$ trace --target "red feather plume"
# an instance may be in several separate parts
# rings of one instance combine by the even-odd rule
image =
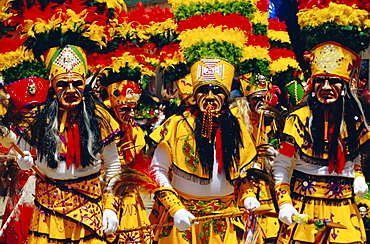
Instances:
[[[139,154],[133,161],[127,164],[122,166],[122,171],[120,174],[120,178],[115,183],[113,188],[113,192],[115,196],[123,198],[130,193],[138,191],[149,194],[160,187],[156,181],[154,175],[150,170],[150,166],[152,158],[146,158],[143,154]]]

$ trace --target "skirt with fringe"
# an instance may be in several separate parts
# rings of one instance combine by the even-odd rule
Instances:
[[[323,233],[322,231],[326,231],[329,243],[366,243],[366,236],[364,226],[357,207],[354,201],[353,187],[353,179],[349,178],[333,176],[320,176],[310,175],[294,170],[291,187],[292,197],[293,204],[300,214],[306,214],[315,220],[331,221],[345,226],[347,229],[333,228],[323,228],[317,231],[314,224],[310,224],[306,225],[302,224],[296,224],[290,225],[282,224],[277,243],[314,243]]]

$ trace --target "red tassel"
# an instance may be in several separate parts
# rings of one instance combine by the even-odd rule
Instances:
[[[75,163],[75,168],[79,168],[81,161],[80,146],[81,148],[80,141],[80,135],[79,128],[78,124],[72,124],[74,125],[68,127],[67,138],[68,138],[67,145],[67,151],[66,160],[67,168],[68,168],[73,164],[71,163]]]
[[[223,153],[222,138],[221,129],[219,126],[216,131],[216,157],[218,160],[218,173],[220,174],[223,168]]]
[[[336,167],[336,171],[341,174],[342,173],[345,166],[345,151],[342,142],[340,141],[342,140],[338,141],[337,159]]]

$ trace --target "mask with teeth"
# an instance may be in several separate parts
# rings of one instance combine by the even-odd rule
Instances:
[[[201,132],[202,136],[210,139],[212,131],[213,122],[213,118],[219,116],[223,105],[226,99],[226,95],[225,90],[220,87],[212,84],[208,84],[198,88],[195,93],[195,96],[199,110],[203,113],[202,129]]]

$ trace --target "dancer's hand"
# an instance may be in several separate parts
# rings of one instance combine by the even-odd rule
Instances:
[[[18,155],[18,160],[17,160],[19,167],[23,170],[28,170],[32,167],[34,163],[33,158],[30,152],[28,151],[24,151],[25,157],[23,157],[20,155]]]
[[[260,207],[260,202],[254,197],[247,197],[244,201],[244,205],[246,209],[255,209]]]
[[[109,234],[114,233],[117,229],[118,225],[118,221],[116,213],[113,210],[109,209],[105,209],[103,213],[103,229],[105,234]]]
[[[195,218],[196,217],[184,208],[180,208],[182,209],[177,210],[174,215],[173,217],[174,219],[174,223],[175,227],[181,231],[187,230],[190,229],[192,222],[191,224],[190,220]]]
[[[285,203],[281,205],[279,209],[279,214],[278,218],[284,223],[290,225],[291,225],[295,222],[292,220],[292,216],[298,214],[298,212],[293,206],[291,203]]]
[[[368,190],[368,184],[367,186],[365,178],[361,176],[357,176],[354,181],[354,192],[356,195],[357,196],[361,198],[365,196],[367,194]]]

